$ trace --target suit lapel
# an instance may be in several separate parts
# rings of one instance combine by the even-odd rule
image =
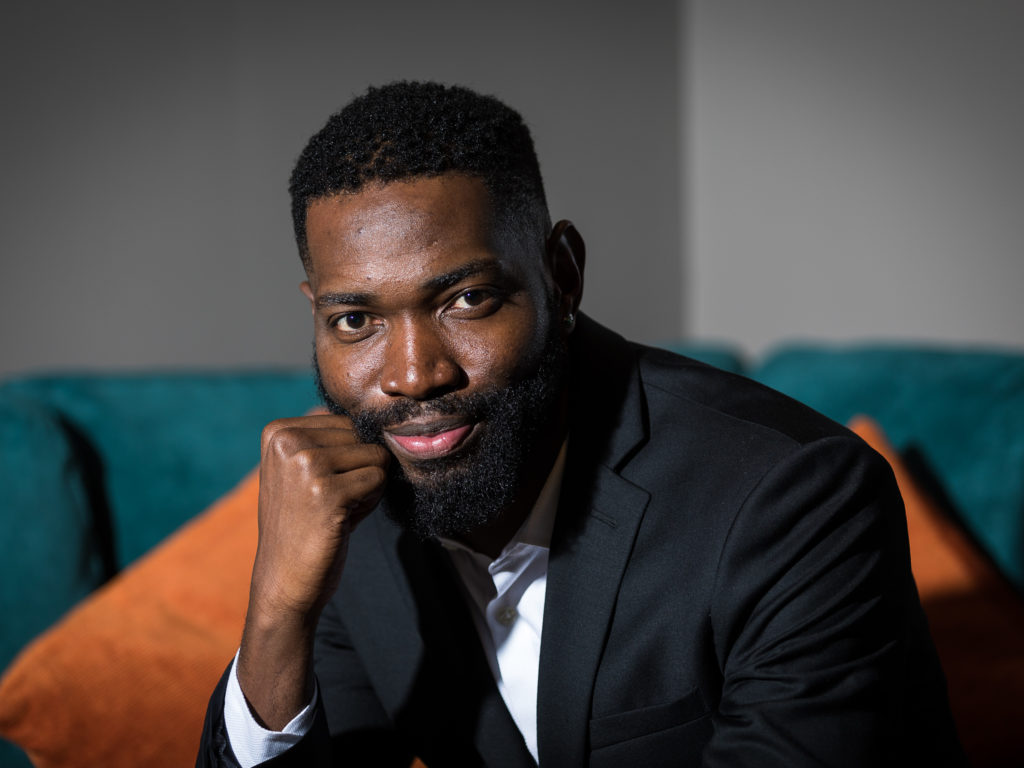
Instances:
[[[538,696],[539,747],[541,766],[582,765],[587,763],[591,700],[595,679],[621,581],[649,498],[648,492],[624,479],[617,473],[642,444],[647,434],[644,401],[632,351],[621,338],[591,323],[583,323],[574,354],[572,391],[575,398],[571,412],[567,466],[552,542],[546,594]]]
[[[384,519],[383,510],[377,510],[377,550],[372,554],[379,579],[373,605],[367,604],[366,625],[378,629],[371,643],[381,676],[388,680],[385,706],[400,727],[418,734],[417,743],[431,745],[421,756],[428,765],[480,765],[517,767],[533,765],[532,759],[496,687],[467,606],[443,548],[435,544],[418,542]],[[389,621],[380,621],[384,607],[390,607]]]
[[[621,580],[649,495],[603,467],[595,479],[589,499],[573,511],[580,524],[571,531],[565,531],[552,550],[548,574],[538,696],[538,721],[541,764],[551,766],[586,764],[591,697],[595,678]]]

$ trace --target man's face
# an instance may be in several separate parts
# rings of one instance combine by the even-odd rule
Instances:
[[[363,440],[381,442],[398,460],[390,488],[390,510],[419,535],[459,536],[486,524],[516,501],[533,456],[550,454],[551,441],[560,440],[559,399],[563,386],[564,337],[554,285],[541,253],[511,253],[492,233],[489,197],[482,181],[457,174],[367,187],[358,193],[338,195],[314,201],[307,211],[307,233],[311,265],[309,292],[315,321],[315,360],[321,393],[331,410],[351,416]]]

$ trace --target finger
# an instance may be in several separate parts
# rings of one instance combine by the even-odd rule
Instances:
[[[392,458],[390,453],[382,446],[375,444],[356,443],[336,445],[329,444],[323,445],[318,444],[305,448],[291,458],[303,462],[310,473],[317,476],[346,473],[363,468],[373,467],[386,468]]]
[[[269,444],[266,452],[261,461],[261,467],[275,472],[280,471],[298,477],[312,478],[348,472],[360,468],[373,466],[384,468],[389,464],[392,455],[381,445],[355,442],[343,437],[311,434],[308,430],[301,431],[283,430],[276,434]]]
[[[373,509],[383,494],[387,478],[385,468],[378,466],[364,466],[342,474],[337,474],[319,479],[315,492],[320,497],[333,499],[332,505],[336,510],[345,512],[356,521],[361,519]]]
[[[355,435],[355,430],[350,417],[332,414],[316,414],[306,416],[282,418],[269,422],[264,428],[261,435],[261,453],[265,453],[268,445],[282,431],[299,429],[334,430]]]
[[[364,445],[354,431],[341,427],[318,427],[300,426],[278,422],[273,422],[264,428],[261,438],[261,460],[273,455],[283,459],[309,448],[322,447]]]
[[[339,414],[334,414],[324,411],[322,412],[314,412],[298,417],[293,417],[287,420],[296,422],[295,426],[307,426],[313,428],[338,428],[354,430],[352,419],[348,416]]]

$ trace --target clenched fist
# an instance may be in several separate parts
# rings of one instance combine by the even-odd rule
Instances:
[[[259,536],[250,592],[250,599],[238,666],[239,683],[253,710],[266,727],[280,730],[312,697],[312,642],[320,611],[336,588],[344,566],[348,537],[356,525],[374,508],[384,491],[390,455],[382,446],[360,443],[348,417],[323,414],[273,421],[262,431],[259,506]]]

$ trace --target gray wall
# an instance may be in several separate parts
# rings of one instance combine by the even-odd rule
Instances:
[[[0,374],[48,369],[306,364],[310,349],[309,312],[296,286],[303,278],[291,236],[285,187],[291,164],[306,139],[332,111],[370,84],[404,77],[460,82],[500,96],[521,111],[534,130],[554,217],[574,219],[590,244],[585,309],[636,337],[651,339],[677,335],[682,329],[680,239],[678,17],[676,3],[548,2],[279,2],[68,2],[8,3],[0,36],[0,68],[5,118],[0,124],[4,160],[0,238]]]
[[[862,0],[828,3],[805,0],[689,0],[654,2],[447,2],[440,8],[413,2],[178,2],[172,8],[108,1],[8,3],[0,30],[4,166],[0,184],[0,375],[54,368],[126,368],[304,364],[309,352],[308,311],[295,285],[303,279],[290,234],[284,179],[298,150],[329,113],[370,84],[407,76],[461,82],[495,93],[520,109],[535,130],[554,216],[575,219],[591,245],[585,309],[636,338],[656,340],[683,334],[731,339],[756,353],[784,338],[922,338],[1024,346],[1024,144],[1024,6],[1014,0]]]
[[[689,4],[687,47],[686,167],[688,211],[687,322],[693,334],[737,339],[754,352],[793,336],[842,340],[867,337],[949,340],[1024,347],[1024,4],[1010,0],[860,0],[834,4],[801,0],[695,0]]]

